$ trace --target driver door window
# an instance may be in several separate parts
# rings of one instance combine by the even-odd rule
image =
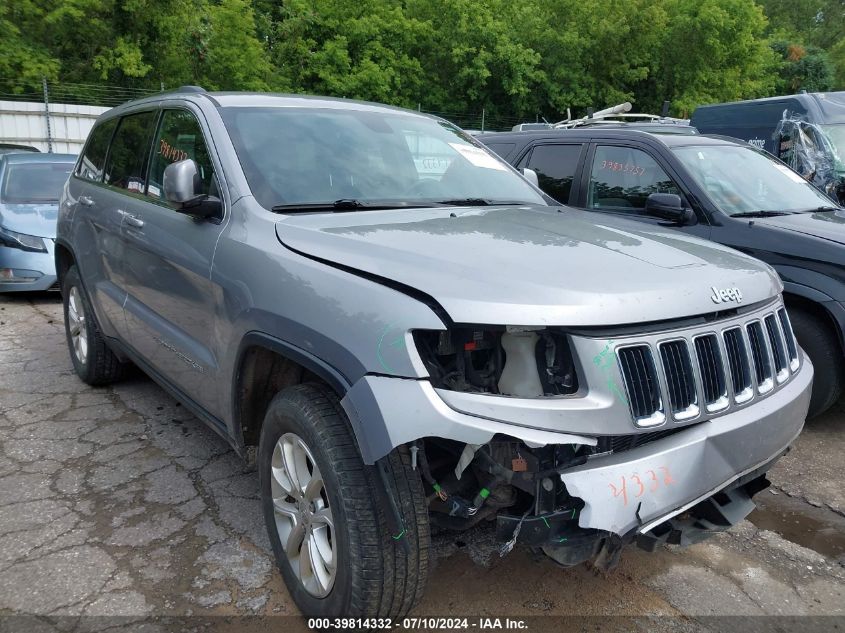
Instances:
[[[646,200],[651,193],[668,193],[682,195],[681,191],[668,175],[649,154],[641,150],[629,147],[617,146],[597,146],[592,165],[587,204],[589,208],[618,212],[644,215]]]
[[[182,160],[191,159],[196,162],[199,170],[201,185],[199,193],[210,195],[217,195],[212,164],[199,122],[193,114],[185,110],[164,110],[153,146],[147,196],[162,204],[169,205],[166,201],[163,186],[164,171],[168,165]]]

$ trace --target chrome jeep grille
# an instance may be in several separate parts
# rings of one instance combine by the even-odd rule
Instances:
[[[637,427],[658,426],[670,418],[676,421],[691,421],[709,414],[721,413],[764,396],[789,380],[799,367],[798,347],[786,312],[782,307],[770,307],[756,313],[670,335],[655,335],[647,341],[618,345],[616,352],[631,412]]]
[[[656,368],[649,347],[644,345],[627,347],[620,350],[618,355],[628,394],[630,404],[632,412],[637,419],[645,420],[662,411],[662,405]],[[660,422],[664,421],[661,414]]]
[[[660,344],[660,353],[662,365],[664,370],[672,413],[675,417],[688,418],[698,414],[696,386],[689,351],[685,340],[674,340]]]

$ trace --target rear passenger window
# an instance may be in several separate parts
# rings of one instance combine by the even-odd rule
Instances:
[[[103,169],[110,140],[118,119],[112,119],[96,125],[91,131],[83,153],[76,171],[76,175],[85,179],[97,182],[102,181]]]
[[[618,146],[598,146],[595,153],[589,187],[588,206],[597,209],[609,209],[637,214],[643,214],[647,197],[653,193],[669,193],[682,195],[680,190],[666,173],[648,153],[634,148]]]
[[[149,187],[146,194],[154,199],[164,201],[163,178],[165,169],[169,164],[188,159],[194,160],[198,166],[201,183],[201,194],[218,195],[213,180],[213,168],[199,122],[193,114],[185,110],[165,110],[154,143],[151,163]]]
[[[526,166],[537,173],[540,188],[554,199],[564,204],[568,203],[575,174],[577,170],[582,148],[582,144],[554,144],[537,146],[532,151],[528,162]]]
[[[156,112],[144,112],[123,117],[114,136],[109,153],[104,182],[115,187],[138,193],[143,193],[145,186],[145,177],[147,160],[156,116]]]

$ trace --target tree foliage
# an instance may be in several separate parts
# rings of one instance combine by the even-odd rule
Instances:
[[[827,54],[820,49],[811,46],[807,47],[781,40],[772,43],[772,49],[778,54],[780,61],[780,67],[777,85],[777,92],[784,94],[795,93],[800,90],[815,91],[825,91],[830,90],[834,82],[833,67]]]
[[[664,99],[672,101],[674,113],[689,114],[699,103],[764,96],[799,89],[825,89],[845,86],[845,0],[833,0],[671,0],[179,0],[0,0],[0,92],[9,93],[38,89],[42,77],[96,92],[96,84],[151,89],[193,83],[217,90],[269,90],[323,94],[371,100],[450,113],[481,112],[494,116],[562,118],[568,107],[577,113],[630,99],[639,110],[659,110]]]

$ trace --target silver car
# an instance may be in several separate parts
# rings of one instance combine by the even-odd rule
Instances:
[[[781,297],[781,282],[769,266],[733,250],[678,233],[558,206],[504,162],[447,121],[395,108],[334,98],[207,92],[190,87],[121,106],[101,115],[62,198],[56,252],[71,359],[80,378],[93,385],[115,381],[133,361],[223,436],[241,455],[256,457],[265,522],[281,573],[300,609],[308,615],[402,616],[420,600],[430,566],[430,526],[461,531],[483,523],[495,530],[504,556],[515,546],[536,546],[564,566],[591,560],[604,569],[614,567],[625,545],[689,544],[740,521],[753,507],[752,496],[768,485],[764,474],[799,434],[807,411],[813,368],[797,345]]]
[[[76,156],[68,154],[46,154],[28,152],[24,153],[9,153],[0,155],[0,292],[23,291],[40,291],[57,288],[53,248],[56,232],[59,196],[76,160]]]

